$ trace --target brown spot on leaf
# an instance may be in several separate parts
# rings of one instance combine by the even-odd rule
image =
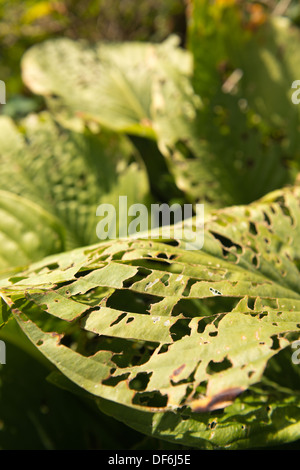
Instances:
[[[182,365],[176,369],[174,370],[172,375],[175,376],[179,375],[185,367],[186,365],[184,364]]]
[[[234,387],[232,388],[226,389],[213,396],[204,397],[199,399],[192,400],[188,405],[189,405],[193,412],[208,412],[224,408],[230,405],[238,395],[240,395],[245,389],[241,387]]]

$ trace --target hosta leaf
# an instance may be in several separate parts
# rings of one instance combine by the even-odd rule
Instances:
[[[252,393],[238,399],[234,405],[229,406],[222,411],[203,414],[193,414],[189,417],[186,413],[178,414],[168,412],[151,414],[134,410],[129,413],[126,407],[113,404],[104,400],[99,400],[100,409],[122,421],[129,423],[136,429],[148,434],[198,448],[210,450],[217,449],[231,449],[260,448],[293,441],[299,438],[299,397],[285,396],[281,394],[276,394],[276,398],[267,399],[266,394]],[[270,390],[270,396],[274,396],[274,390]]]
[[[289,94],[296,66],[290,67],[291,47],[287,48],[284,67],[277,59],[283,45],[293,43],[296,32],[289,36],[290,25],[278,27],[272,23],[253,38],[248,31],[244,31],[237,12],[225,7],[224,17],[215,5],[208,6],[208,2],[195,2],[189,32],[189,45],[194,57],[194,72],[190,53],[177,47],[176,42],[171,39],[162,44],[133,43],[113,44],[98,43],[93,46],[65,39],[50,41],[35,46],[25,54],[22,65],[24,83],[34,92],[45,96],[49,107],[59,116],[66,111],[79,115],[87,121],[93,120],[112,130],[129,134],[145,162],[154,196],[170,195],[171,199],[185,196],[190,202],[204,201],[213,207],[248,203],[277,188],[294,181],[294,169],[290,163],[297,159],[297,135],[298,110],[291,102]],[[223,86],[230,74],[241,69],[244,75],[233,91],[225,92]],[[258,81],[251,68],[253,63],[257,64],[253,69],[262,70]],[[266,89],[270,90],[268,100],[261,104]],[[274,80],[274,68],[280,75]],[[276,103],[270,97],[280,95]],[[292,124],[286,125],[287,114]],[[66,68],[59,67],[62,60]],[[222,76],[222,63],[226,70]],[[261,53],[261,41],[265,47]],[[253,59],[247,61],[249,54]]]
[[[48,254],[59,252],[64,250],[64,239],[65,237],[63,225],[53,216],[41,207],[33,202],[10,192],[0,190],[0,267],[1,271],[17,266],[28,264],[41,258]]]
[[[66,231],[65,242],[67,248],[98,242],[96,227],[99,220],[96,216],[96,208],[103,203],[110,203],[116,207],[118,217],[118,199],[120,194],[128,197],[128,205],[138,202],[147,203],[149,189],[146,172],[136,159],[131,144],[124,139],[104,133],[96,136],[86,129],[71,130],[57,123],[46,112],[39,115],[32,115],[23,121],[19,130],[8,117],[0,118],[1,133],[0,142],[0,160],[1,164],[0,187],[27,198],[55,216]],[[40,257],[33,257],[28,261],[34,261],[52,252],[45,250]],[[43,238],[46,244],[47,236],[42,232],[34,236]],[[27,260],[20,259],[20,265]]]
[[[294,180],[294,170],[299,168],[299,107],[291,102],[292,84],[299,76],[300,57],[298,48],[299,30],[291,25],[287,18],[268,16],[263,6],[246,2],[212,2],[208,0],[194,0],[189,10],[188,29],[188,46],[194,57],[194,69],[193,84],[203,101],[203,113],[198,114],[198,128],[189,139],[170,153],[181,189],[195,198],[200,198],[218,205],[244,204],[255,200],[265,194]]]
[[[282,384],[281,367],[296,377],[290,347],[299,336],[300,296],[298,262],[299,257],[300,187],[288,187],[247,206],[236,206],[212,212],[207,215],[204,244],[201,250],[185,250],[183,240],[133,239],[117,240],[46,258],[19,275],[2,282],[2,295],[22,329],[34,344],[59,370],[66,378],[94,396],[101,409],[142,432],[175,442],[202,448],[228,447],[239,448],[268,445],[295,440],[299,437],[299,385],[296,389],[290,384]]]
[[[64,114],[78,115],[87,121],[95,121],[109,129],[128,134],[139,151],[145,163],[154,197],[164,201],[167,196],[171,199],[183,198],[178,181],[174,182],[173,169],[169,170],[169,161],[162,156],[169,153],[168,148],[180,139],[184,140],[189,137],[198,110],[201,106],[201,98],[195,94],[191,84],[192,58],[188,52],[178,47],[176,38],[170,38],[162,44],[140,43],[127,43],[117,44],[97,43],[92,47],[82,42],[60,39],[43,43],[32,48],[25,54],[22,65],[24,83],[34,92],[45,96],[49,107],[60,120]],[[65,65],[63,69],[59,65],[63,59]]]
[[[249,109],[256,114],[255,119],[267,127],[272,125],[274,133],[281,128],[283,133],[281,137],[297,138],[295,131],[296,122],[299,118],[299,107],[294,105],[291,99],[293,82],[298,77],[300,62],[300,57],[297,45],[299,38],[299,30],[285,17],[271,15],[261,6],[253,6],[236,2],[218,4],[204,0],[193,0],[193,7],[190,11],[189,24],[189,47],[193,52],[195,59],[194,85],[198,93],[211,98],[216,94],[221,106],[225,96],[229,95],[233,104],[235,95],[240,101],[241,108]],[[255,8],[257,11],[256,24],[251,24],[255,19]],[[200,40],[203,47],[197,47]]]
[[[116,44],[98,43],[91,47],[87,43],[65,39],[60,39],[49,41],[31,48],[24,56],[22,64],[23,80],[32,91],[50,98],[54,96],[63,102],[72,111],[97,120],[103,125],[118,131],[154,137],[161,126],[160,121],[170,106],[177,109],[174,119],[182,112],[180,89],[186,89],[187,95],[191,92],[187,78],[192,70],[191,56],[177,46],[177,38],[170,38],[162,44],[152,44],[131,42]],[[175,92],[178,102],[167,102],[160,92],[163,86],[171,96]],[[59,65],[62,60],[65,65],[62,69]],[[165,126],[172,128],[166,119]]]
[[[1,380],[0,385],[0,422],[1,426],[0,449],[11,450],[16,449],[16,441],[20,450],[55,450],[66,449],[70,450],[119,449],[121,444],[129,448],[139,439],[144,438],[116,421],[110,420],[103,414],[98,413],[95,405],[91,402],[59,389],[46,380],[50,370],[46,366],[35,360],[24,350],[6,341],[9,365],[0,365]],[[30,370],[30,380],[27,379]]]
[[[0,296],[0,329],[5,325],[11,316],[11,311],[6,302]]]

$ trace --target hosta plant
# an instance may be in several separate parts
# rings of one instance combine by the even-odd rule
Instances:
[[[148,436],[152,445],[205,449],[237,449],[265,447],[297,441],[300,435],[298,340],[300,322],[299,259],[300,189],[297,178],[299,170],[299,108],[291,102],[291,83],[298,78],[300,58],[296,47],[300,31],[286,18],[268,14],[267,9],[252,2],[193,0],[188,7],[187,49],[183,49],[175,36],[159,44],[143,42],[91,43],[63,38],[37,44],[25,53],[21,65],[24,84],[43,107],[42,111],[17,120],[1,114],[0,157],[0,339],[7,343],[7,364],[1,367],[0,396],[0,448],[15,448],[14,435],[24,448],[104,448],[133,447],[142,435]],[[192,218],[191,228],[204,236],[202,249],[187,249],[186,239],[165,227],[160,236],[148,233],[99,241],[97,231],[97,206],[108,203],[118,208],[119,196],[127,196],[128,205],[141,202],[148,211],[152,203],[190,203],[195,211],[198,203],[205,203],[205,228]],[[118,229],[128,225],[126,214],[118,212]]]
[[[34,345],[53,365],[52,380],[63,388],[87,394],[101,410],[143,433],[196,448],[236,448],[257,447],[296,440],[299,435],[299,367],[293,359],[293,344],[299,337],[299,257],[300,189],[296,186],[277,191],[248,206],[237,206],[211,212],[206,218],[203,249],[198,251],[184,250],[181,240],[126,239],[107,242],[48,257],[1,281],[2,323],[8,323],[14,319]]]

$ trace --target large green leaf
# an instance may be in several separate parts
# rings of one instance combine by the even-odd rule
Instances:
[[[184,139],[188,136],[197,112],[201,105],[201,99],[194,93],[190,79],[192,68],[192,57],[188,52],[178,47],[178,40],[174,36],[161,44],[139,43],[132,42],[111,44],[99,43],[91,46],[83,42],[60,39],[43,43],[32,48],[25,54],[22,63],[23,78],[25,83],[34,93],[41,94],[45,97],[49,108],[54,112],[58,119],[74,120],[74,114],[88,121],[94,121],[111,130],[129,134],[145,163],[154,197],[166,201],[166,194],[171,200],[184,197],[179,187],[175,185],[173,172],[168,170],[169,162],[164,159],[169,147],[180,139]],[[64,68],[60,67],[61,60],[66,64]]]
[[[55,97],[62,101],[72,111],[97,120],[103,125],[113,130],[153,137],[159,132],[161,118],[169,107],[178,108],[173,118],[177,117],[179,111],[182,113],[179,89],[186,89],[187,95],[191,92],[187,78],[192,73],[192,57],[185,51],[177,47],[177,38],[170,38],[162,44],[152,44],[131,42],[114,44],[108,43],[98,43],[92,47],[84,42],[61,39],[49,41],[33,47],[24,56],[22,63],[23,79],[25,83],[33,92],[43,95],[47,98]],[[166,87],[171,99],[172,93],[177,95],[177,102],[165,102],[161,93],[161,87]],[[65,67],[59,67],[63,60]],[[165,126],[171,127],[166,121]]]
[[[15,266],[25,265],[29,263],[40,259],[47,255],[65,250],[65,235],[63,225],[53,216],[37,204],[29,200],[7,191],[0,191],[0,273]]]
[[[131,135],[145,162],[155,196],[167,193],[172,198],[182,197],[194,203],[200,201],[214,207],[248,203],[277,188],[294,181],[294,170],[298,168],[298,134],[297,129],[299,113],[290,98],[290,88],[298,66],[292,62],[292,47],[298,34],[287,23],[271,22],[255,36],[243,30],[235,9],[225,8],[225,13],[205,0],[195,2],[189,33],[189,45],[193,54],[194,70],[190,53],[177,47],[171,39],[162,44],[135,43],[113,44],[98,43],[93,46],[65,39],[46,42],[33,47],[24,55],[22,66],[24,83],[34,92],[45,96],[49,107],[59,116],[66,113],[76,114],[87,120],[93,120],[112,130]],[[235,86],[224,86],[233,75],[241,70],[244,75]],[[277,57],[282,48],[285,52],[283,66]],[[147,152],[147,140],[153,151],[152,161]],[[156,167],[160,169],[159,176],[153,174]],[[65,69],[59,66],[62,60],[66,65]],[[252,71],[260,70],[259,76]],[[163,190],[156,190],[159,185]]]
[[[29,354],[11,343],[6,341],[8,364],[0,366],[0,400],[1,404],[0,411],[0,448],[7,450],[56,450],[92,450],[113,449],[120,450],[120,443],[128,449],[144,437],[115,420],[111,420],[105,415],[98,412],[95,404],[86,399],[59,389],[47,380],[49,368],[33,359]]]
[[[296,440],[299,436],[299,381],[282,384],[282,363],[286,374],[297,377],[290,347],[299,336],[299,318],[300,300],[298,263],[299,257],[300,188],[293,187],[275,192],[248,206],[237,206],[213,212],[207,215],[203,250],[186,251],[182,240],[128,239],[101,244],[50,257],[32,265],[18,276],[1,281],[1,294],[22,329],[35,345],[59,370],[64,376],[96,398],[101,409],[140,431],[175,442],[202,448],[226,447],[239,448],[268,445]]]
[[[291,100],[293,81],[297,79],[300,71],[299,38],[299,29],[292,26],[288,19],[269,15],[263,6],[249,2],[212,2],[208,0],[193,0],[190,5],[188,21],[188,47],[194,57],[193,86],[204,102],[203,113],[198,114],[198,128],[188,143],[171,156],[177,164],[178,179],[181,175],[181,189],[189,191],[195,198],[207,199],[221,205],[250,202],[273,190],[295,179],[295,170],[299,169],[299,108]]]
[[[51,236],[48,240],[46,229],[52,219],[50,214],[56,217],[65,231],[64,242],[68,248],[94,243],[98,240],[96,230],[98,219],[95,212],[99,204],[106,203],[113,204],[116,208],[118,217],[118,199],[120,194],[128,197],[128,205],[138,202],[148,204],[149,186],[145,169],[138,160],[132,147],[126,139],[102,132],[96,135],[81,125],[79,129],[70,129],[59,124],[46,112],[39,115],[31,115],[22,122],[19,128],[8,118],[1,116],[0,159],[1,165],[0,188],[24,197],[41,206],[39,210],[31,203],[31,225],[35,225],[36,238],[40,238],[45,246],[44,251],[28,259],[22,258],[16,250],[10,257],[10,252],[3,243],[3,251],[12,264],[27,264],[29,260],[34,261],[54,251],[46,247],[51,244]],[[21,228],[21,223],[26,214],[23,210],[24,216],[20,215],[18,234],[13,235],[7,218],[2,220],[3,228],[8,234],[9,243],[16,239],[20,245],[27,232]],[[22,200],[10,195],[12,200],[20,201],[20,209],[11,207],[11,213],[22,210]],[[40,215],[40,220],[33,221],[36,210]],[[37,243],[32,243],[31,250],[38,250]],[[56,247],[56,251],[63,251],[64,247]],[[50,213],[46,222],[45,210]],[[28,224],[30,220],[27,214]],[[42,223],[44,228],[40,230]]]

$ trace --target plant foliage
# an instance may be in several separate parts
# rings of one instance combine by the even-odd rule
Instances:
[[[117,448],[116,421],[133,429],[134,439],[143,434],[175,446],[204,449],[239,449],[263,447],[298,441],[300,434],[300,375],[295,346],[300,332],[299,245],[300,210],[299,161],[299,108],[291,102],[291,85],[300,70],[299,29],[287,16],[271,14],[267,8],[252,2],[194,0],[189,6],[187,49],[183,49],[174,35],[160,43],[146,42],[90,43],[69,38],[51,39],[31,47],[22,58],[22,79],[35,100],[42,99],[43,109],[16,120],[1,114],[0,159],[1,164],[0,187],[0,324],[1,338],[8,342],[13,371],[36,363],[32,380],[43,385],[43,389],[30,398],[30,413],[21,422],[18,436],[29,423],[34,437],[24,447],[35,444],[38,448],[92,447],[84,429],[97,440],[95,447]],[[148,234],[98,242],[96,207],[104,202],[118,207],[119,195],[127,195],[128,205],[138,202],[150,209],[152,202],[206,204],[204,228],[191,219],[191,228],[205,234],[202,250],[187,250],[185,241],[165,227],[159,237]],[[12,448],[9,427],[16,413],[8,364],[1,366],[0,404],[12,393],[11,404],[0,416],[4,431],[0,447]],[[58,438],[55,418],[63,407],[71,416],[78,407],[81,425],[73,428],[63,420],[64,437]],[[127,214],[117,213],[118,227],[127,226]],[[55,403],[55,416],[39,416]],[[74,430],[78,430],[76,443],[68,440]],[[46,396],[47,406],[34,406]],[[28,383],[23,396],[30,397]],[[133,445],[129,434],[125,446]]]

